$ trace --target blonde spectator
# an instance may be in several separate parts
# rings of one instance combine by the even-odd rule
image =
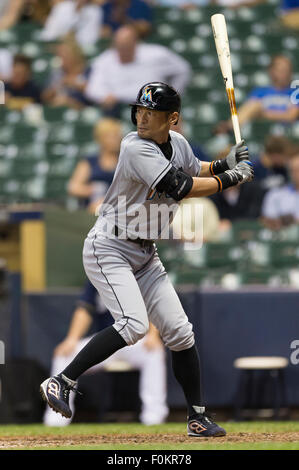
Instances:
[[[68,188],[69,194],[78,198],[85,203],[93,214],[96,209],[105,195],[112,181],[114,175],[114,171],[117,164],[120,147],[120,143],[122,138],[122,130],[121,123],[112,119],[103,119],[98,122],[95,127],[94,136],[96,141],[99,145],[99,153],[87,156],[79,161],[71,177]]]
[[[84,56],[80,47],[72,35],[71,35],[59,44],[56,49],[56,53],[62,63],[59,69],[52,73],[48,85],[43,93],[43,98],[44,102],[53,106],[67,106],[72,108],[79,109],[88,104],[88,102],[84,95],[84,91],[87,81],[89,69],[86,65]]]

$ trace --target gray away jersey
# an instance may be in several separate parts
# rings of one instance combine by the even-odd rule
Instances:
[[[99,217],[95,225],[95,230],[107,235],[113,233],[114,225],[118,226],[120,238],[132,238],[155,239],[163,237],[163,231],[168,228],[179,206],[178,202],[164,193],[158,193],[155,188],[158,183],[173,166],[182,169],[191,176],[198,176],[201,168],[201,162],[195,157],[187,140],[179,133],[170,130],[171,142],[173,150],[171,160],[168,161],[158,146],[154,141],[140,138],[136,132],[131,132],[122,140],[119,158],[113,181],[107,193],[99,212]]]

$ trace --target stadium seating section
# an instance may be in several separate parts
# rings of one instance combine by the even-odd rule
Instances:
[[[185,11],[173,8],[155,7],[155,30],[148,41],[166,45],[186,58],[192,66],[193,77],[184,97],[183,112],[186,136],[193,141],[209,146],[216,123],[229,117],[229,111],[219,67],[209,19],[216,12],[224,12],[228,22],[237,103],[241,104],[253,87],[268,84],[266,69],[272,55],[281,52],[290,56],[294,65],[295,72],[299,73],[299,35],[282,29],[277,18],[278,0],[270,0],[254,8],[244,8],[233,10],[209,7]],[[44,107],[40,117],[28,121],[28,114],[10,110],[0,105],[0,203],[17,202],[55,202],[65,205],[69,200],[66,191],[67,181],[79,158],[98,149],[93,140],[93,125],[101,115],[101,111],[95,107],[88,107],[80,111],[63,108]],[[166,267],[176,283],[213,285],[265,283],[273,286],[290,284],[293,270],[298,266],[299,250],[294,240],[298,239],[298,234],[287,230],[276,236],[254,223],[233,225],[229,241],[218,243],[205,243],[202,249],[193,251],[184,250],[182,245],[175,250],[161,241],[159,248]],[[32,58],[35,79],[41,84],[45,84],[51,72],[57,65],[53,44],[39,42],[39,26],[25,23],[17,26],[11,30],[0,32],[0,47],[8,48],[13,53],[24,53]],[[299,122],[287,128],[279,124],[270,124],[266,122],[256,122],[244,128],[244,135],[253,153],[258,152],[266,135],[270,133],[287,135],[299,140]],[[101,39],[96,46],[85,51],[89,62],[108,46],[108,42]],[[122,114],[126,132],[131,129],[129,110],[124,106]]]

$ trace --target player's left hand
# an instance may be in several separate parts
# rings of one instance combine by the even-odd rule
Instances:
[[[225,159],[229,168],[229,169],[233,169],[238,163],[244,160],[250,160],[249,155],[248,148],[246,145],[244,140],[242,140],[242,141],[232,147],[229,153],[226,157]]]

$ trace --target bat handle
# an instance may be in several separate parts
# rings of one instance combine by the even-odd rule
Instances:
[[[242,141],[241,135],[239,122],[237,114],[234,114],[230,117],[232,118],[232,122],[235,138],[236,144],[237,144]]]

